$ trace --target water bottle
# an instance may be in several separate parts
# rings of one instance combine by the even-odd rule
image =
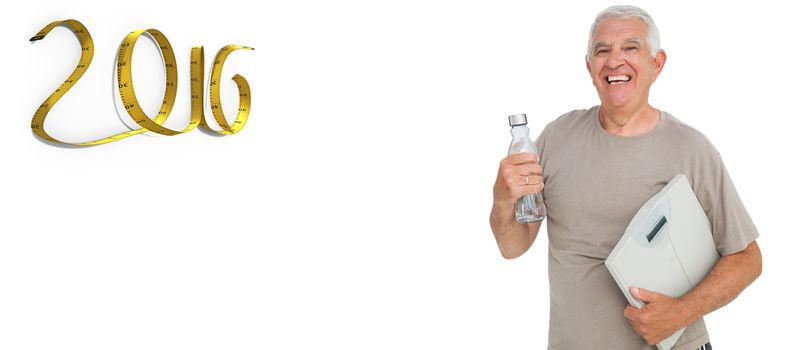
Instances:
[[[528,194],[518,199],[515,205],[515,217],[518,223],[522,224],[532,222],[537,222],[543,220],[546,215],[546,210],[541,192]],[[524,152],[538,154],[538,150],[529,137],[529,129],[527,126],[527,118],[525,114],[509,115],[509,125],[513,128],[511,129],[512,139],[508,154],[510,155]]]

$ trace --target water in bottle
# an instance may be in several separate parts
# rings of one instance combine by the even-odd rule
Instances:
[[[518,199],[515,205],[515,215],[517,222],[521,224],[540,221],[544,219],[546,215],[546,210],[541,192],[530,193]],[[509,155],[524,152],[538,154],[538,150],[529,137],[529,129],[527,126],[527,118],[525,114],[509,115],[509,123],[511,127],[512,140],[509,150]]]

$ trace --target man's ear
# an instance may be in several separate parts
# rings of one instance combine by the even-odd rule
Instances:
[[[591,73],[591,71],[589,59],[587,55],[586,54],[585,59],[586,67],[589,73],[590,75]]]
[[[655,62],[654,69],[654,80],[656,80],[659,75],[664,67],[667,58],[666,55],[665,51],[660,49],[654,58]]]

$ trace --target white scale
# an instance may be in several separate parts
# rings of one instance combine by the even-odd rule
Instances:
[[[631,305],[640,309],[645,305],[630,294],[629,288],[633,286],[643,288],[673,297],[680,297],[689,291],[705,277],[720,257],[713,240],[709,221],[684,175],[675,176],[664,188],[645,203],[632,219],[623,236],[604,263]],[[669,350],[676,342],[684,331],[682,328],[656,345],[661,350]]]

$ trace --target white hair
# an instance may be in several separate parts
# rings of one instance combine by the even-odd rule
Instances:
[[[614,5],[606,9],[599,13],[591,27],[589,34],[586,60],[590,59],[593,43],[593,37],[598,26],[604,19],[611,18],[624,19],[637,18],[644,22],[647,28],[647,43],[650,50],[650,56],[655,57],[660,48],[660,41],[659,32],[653,18],[645,11],[638,7],[629,5]]]

